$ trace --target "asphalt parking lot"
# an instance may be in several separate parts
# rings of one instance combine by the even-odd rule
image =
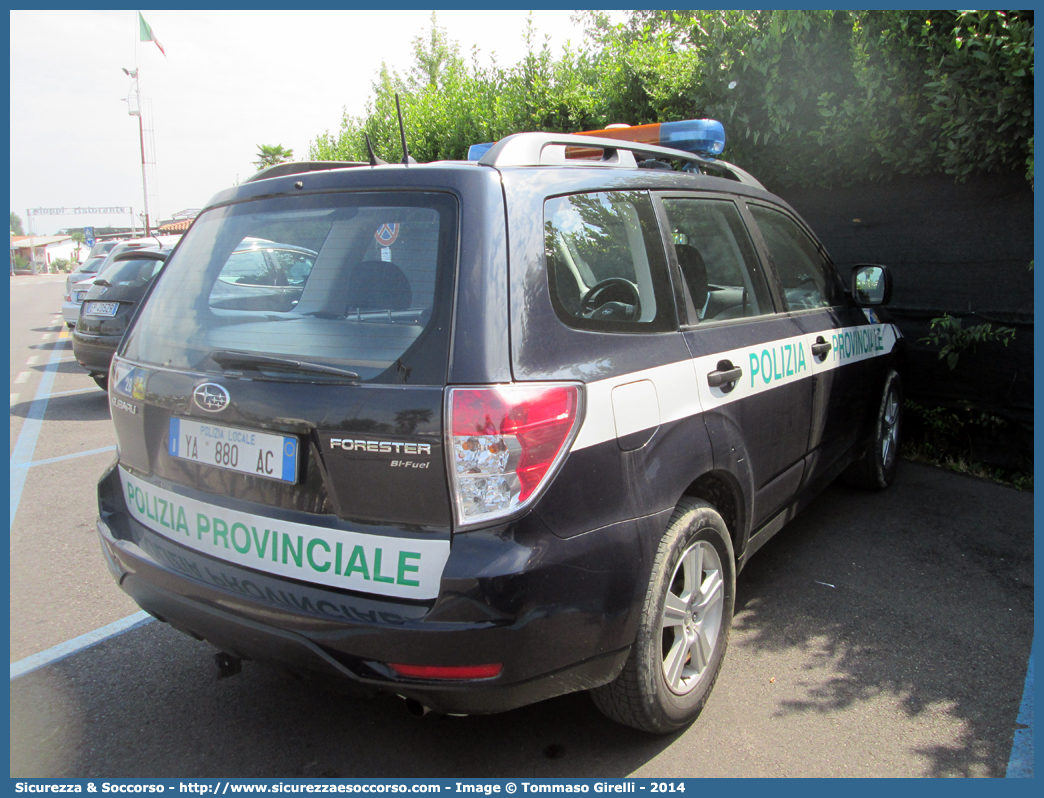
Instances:
[[[655,738],[611,724],[580,693],[496,716],[463,718],[411,717],[395,697],[357,699],[247,662],[241,675],[217,681],[210,648],[153,621],[11,679],[11,776],[54,777],[124,776],[337,777],[905,776],[1004,776],[1009,764],[1033,637],[1033,495],[904,461],[895,486],[880,494],[833,486],[760,552],[738,578],[735,624],[728,656],[711,700],[696,724],[672,736]],[[13,665],[138,612],[104,568],[94,535],[94,482],[115,455],[106,397],[73,361],[58,311],[64,277],[11,280],[11,661]]]

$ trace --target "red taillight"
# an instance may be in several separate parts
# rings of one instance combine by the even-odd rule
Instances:
[[[450,680],[469,680],[493,678],[499,675],[503,669],[501,663],[471,666],[438,666],[389,663],[389,667],[398,675],[412,678]]]
[[[452,472],[460,522],[470,523],[511,513],[533,496],[552,468],[562,457],[578,422],[580,393],[577,385],[514,385],[483,388],[453,389],[450,397]]]

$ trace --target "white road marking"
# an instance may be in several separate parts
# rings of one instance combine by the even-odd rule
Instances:
[[[29,376],[29,372],[25,371],[19,373],[16,377],[14,381],[17,384],[22,384],[28,381]]]
[[[84,393],[94,393],[98,392],[98,388],[92,385],[91,387],[50,393],[48,398],[52,398],[60,396],[65,396]]]
[[[37,364],[40,356],[35,355],[27,358],[26,365],[31,366]]]
[[[101,628],[14,663],[10,664],[11,681],[38,669],[54,663],[92,647],[108,639],[124,633],[145,624],[149,623],[154,619],[148,613],[141,611]]]
[[[21,464],[15,467],[22,467],[27,468],[42,465],[52,464],[70,459],[115,451],[116,447],[112,445],[91,450],[78,452],[62,456]]]

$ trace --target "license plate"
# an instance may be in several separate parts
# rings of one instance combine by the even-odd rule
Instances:
[[[115,302],[89,302],[86,306],[85,315],[106,316],[115,316],[117,312],[119,304]]]
[[[168,452],[171,456],[238,472],[291,483],[297,481],[298,439],[294,436],[280,435],[172,417],[169,428]]]
[[[87,291],[76,291],[74,297],[74,301],[78,303],[82,303],[86,296]]]

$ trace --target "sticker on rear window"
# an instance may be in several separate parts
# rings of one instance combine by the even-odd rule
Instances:
[[[381,225],[375,233],[375,237],[379,244],[385,247],[389,247],[394,243],[398,236],[400,229],[399,223],[387,223]]]

